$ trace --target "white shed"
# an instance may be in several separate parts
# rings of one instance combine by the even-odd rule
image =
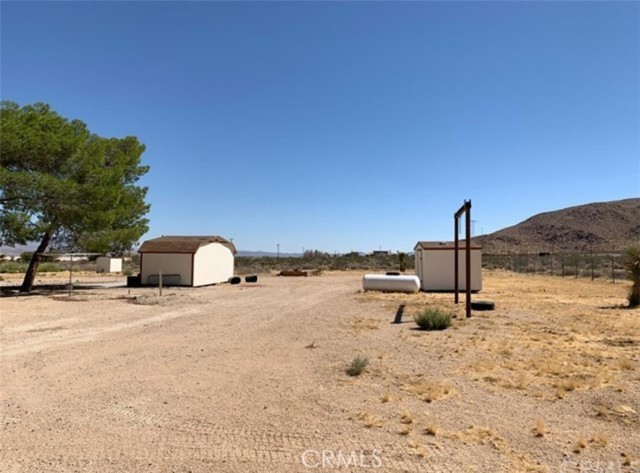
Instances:
[[[122,272],[122,258],[115,258],[104,256],[97,258],[96,263],[96,271],[100,273],[104,272],[107,273],[113,273]]]
[[[435,242],[419,241],[415,247],[415,271],[421,282],[421,291],[451,291],[455,290],[454,263],[455,252],[453,242]],[[475,292],[482,290],[482,251],[479,245],[471,243],[471,290]],[[466,243],[463,239],[459,243],[458,278],[459,290],[466,290]]]
[[[162,273],[163,284],[195,287],[225,282],[234,275],[234,259],[236,252],[235,246],[229,241],[219,236],[164,236],[144,242],[138,251],[140,255],[140,272],[142,285],[158,285],[159,273]]]

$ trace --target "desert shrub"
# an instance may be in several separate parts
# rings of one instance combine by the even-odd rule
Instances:
[[[353,359],[351,363],[345,371],[347,375],[352,376],[359,376],[365,369],[369,363],[368,357],[358,356]]]
[[[423,311],[415,315],[414,320],[419,327],[424,330],[443,330],[447,328],[451,325],[451,315],[437,308],[428,308]]]
[[[64,270],[60,267],[60,265],[53,263],[41,263],[38,267],[37,271],[40,273],[55,272],[59,272]]]
[[[633,282],[628,297],[629,307],[634,308],[640,306],[640,245],[629,246],[625,251],[624,260],[624,267],[627,273],[627,277]]]
[[[134,275],[133,274],[133,270],[129,268],[127,268],[123,270],[123,275],[128,276]]]
[[[27,265],[23,263],[13,262],[8,262],[0,265],[0,273],[9,273],[13,274],[18,273],[23,273],[27,270]]]

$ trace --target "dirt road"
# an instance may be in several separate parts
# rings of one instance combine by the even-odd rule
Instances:
[[[0,471],[261,472],[366,471],[508,471],[577,469],[576,458],[597,462],[614,461],[630,471],[636,464],[623,465],[640,441],[638,426],[614,420],[602,425],[588,410],[593,396],[615,396],[615,404],[630,408],[625,419],[636,420],[638,375],[636,364],[612,389],[589,391],[558,403],[472,379],[464,370],[468,359],[452,356],[466,341],[490,330],[491,318],[455,322],[454,329],[436,334],[413,331],[411,323],[393,324],[397,301],[360,295],[360,274],[334,274],[307,278],[280,278],[261,275],[259,284],[191,289],[166,289],[163,297],[148,289],[91,290],[68,295],[1,298],[0,396],[1,444]],[[579,432],[585,436],[606,429],[609,446],[593,447],[580,457],[571,452]],[[357,354],[370,358],[369,370],[360,377],[346,377],[344,369]],[[441,396],[427,403],[419,385],[427,379],[432,387],[447,382]],[[537,417],[545,417],[552,432],[539,439],[530,431]],[[437,435],[427,433],[435,418],[438,424]],[[555,429],[554,419],[563,419],[561,428]],[[629,362],[637,363],[635,350]]]

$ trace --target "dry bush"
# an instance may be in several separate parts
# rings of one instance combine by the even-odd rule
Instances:
[[[590,442],[602,447],[605,447],[608,443],[608,438],[607,436],[599,432],[594,434],[591,437]]]
[[[411,429],[407,426],[403,426],[398,432],[399,435],[406,436],[410,434],[411,433]]]
[[[425,434],[432,436],[436,436],[438,431],[438,427],[435,421],[433,420],[429,420],[426,425],[424,430]]]
[[[452,387],[448,381],[430,381],[419,378],[417,379],[413,379],[403,386],[403,389],[418,396],[423,400],[429,403],[438,400],[444,399],[457,393],[457,391]]]
[[[537,418],[535,422],[535,427],[534,429],[536,438],[537,437],[542,437],[547,434],[547,430],[544,422],[541,418]]]
[[[364,372],[369,363],[368,357],[358,356],[353,359],[350,365],[346,368],[345,373],[348,375],[353,377],[358,376]]]
[[[404,424],[409,424],[413,423],[414,420],[412,415],[409,411],[405,409],[401,414],[401,422]]]
[[[356,416],[358,420],[360,420],[366,428],[381,427],[385,424],[382,419],[368,412],[362,412]]]
[[[391,398],[390,394],[388,393],[384,393],[380,398],[381,402],[384,403],[390,402]]]

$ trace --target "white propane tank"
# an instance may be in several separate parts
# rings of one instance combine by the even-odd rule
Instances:
[[[365,291],[372,290],[394,292],[401,292],[414,293],[419,291],[420,287],[420,281],[418,277],[413,275],[399,276],[393,276],[370,274],[368,274],[363,276],[363,288]]]

